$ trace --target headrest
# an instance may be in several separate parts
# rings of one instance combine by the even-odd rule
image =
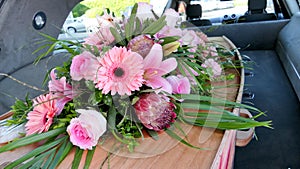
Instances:
[[[248,0],[248,12],[252,14],[257,13],[266,13],[265,11],[267,3],[267,0]]]
[[[186,13],[187,17],[192,18],[201,18],[202,16],[202,8],[200,4],[193,4],[195,5],[188,4],[186,8]]]

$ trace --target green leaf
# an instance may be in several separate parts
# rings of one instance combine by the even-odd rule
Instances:
[[[176,36],[170,36],[166,37],[159,39],[164,41],[161,43],[162,46],[166,44],[174,42],[180,39],[182,37]]]
[[[141,34],[142,24],[139,18],[137,17],[136,16],[135,26],[135,30],[134,34],[137,35]]]
[[[94,153],[96,149],[96,147],[93,147],[93,149],[88,151],[85,162],[84,169],[89,169],[89,167],[91,163]]]
[[[126,42],[125,44],[124,40],[120,34],[117,30],[118,29],[116,29],[112,27],[110,27],[110,31],[114,37],[116,42],[123,46],[126,46]]]
[[[54,153],[50,154],[50,155],[47,159],[43,165],[41,169],[48,169],[50,165],[53,160],[55,153]]]
[[[170,129],[166,129],[165,131],[168,135],[174,139],[175,139],[179,141],[185,145],[189,147],[201,150],[206,150],[206,149],[195,146],[189,143],[182,138]]]
[[[134,29],[134,25],[135,25],[134,23],[136,16],[138,6],[136,3],[133,8],[129,19],[125,26],[125,36],[128,42],[129,40],[130,42],[132,35],[133,37]]]
[[[115,105],[111,105],[110,109],[109,110],[108,117],[107,117],[108,119],[107,120],[108,124],[108,128],[111,130],[116,130],[116,120],[117,112],[114,106]]]
[[[157,132],[153,130],[147,130],[147,132],[153,139],[157,141],[158,139],[159,141],[159,137]]]
[[[73,148],[73,144],[69,141],[68,141],[66,146],[59,160],[58,164],[62,162],[72,149]]]
[[[167,17],[165,16],[160,17],[158,20],[157,20],[153,22],[141,32],[144,34],[146,34],[153,35],[163,28],[166,24],[165,18]]]
[[[77,146],[76,150],[72,164],[72,169],[78,169],[82,156],[84,150],[83,150],[78,147]]]
[[[31,166],[35,164],[38,164],[37,168],[38,167],[40,168],[42,163],[43,163],[46,158],[46,157],[50,155],[50,157],[53,153],[53,156],[56,150],[56,148],[54,148],[50,150],[37,156],[31,160],[22,165],[19,169],[27,169]],[[49,157],[47,158],[51,160],[53,158],[49,158]]]
[[[57,44],[58,43],[52,43],[54,44],[50,45],[49,49],[44,53],[41,54],[35,59],[34,64],[37,64],[40,60],[48,55],[52,52],[53,52],[55,47]]]
[[[63,152],[64,152],[68,142],[70,142],[66,139],[62,144],[55,155],[54,159],[52,161],[51,159],[51,164],[49,168],[56,168],[60,161],[60,159],[62,156]]]
[[[202,96],[194,94],[191,94],[187,95],[184,94],[180,95],[181,99],[187,100],[202,101],[207,101],[213,103],[220,103],[224,105],[229,105],[233,106],[247,109],[261,113],[265,114],[262,111],[252,106],[246,105],[241,103],[235,102],[230,101],[222,99],[210,97],[208,96]]]
[[[28,153],[15,161],[11,163],[7,166],[5,167],[8,169],[12,169],[21,163],[31,158],[36,156],[37,155],[38,155],[43,152],[47,151],[49,149],[54,147],[60,143],[65,139],[65,137],[61,137],[63,138],[60,138],[54,141],[44,145],[40,146],[37,148]]]
[[[15,149],[16,148],[24,146],[37,142],[48,139],[49,138],[55,137],[59,135],[60,134],[64,133],[66,130],[66,128],[58,128],[44,133],[38,134],[33,134],[29,136],[24,137],[10,143],[4,146],[0,147],[0,153]]]

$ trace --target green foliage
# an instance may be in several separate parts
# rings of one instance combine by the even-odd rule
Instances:
[[[89,18],[96,18],[94,17],[99,16],[103,13],[103,9],[96,7],[88,9],[85,13],[85,17],[86,16]]]
[[[10,125],[16,125],[25,123],[27,121],[26,119],[27,115],[32,109],[33,102],[28,98],[28,94],[25,98],[25,101],[20,101],[22,100],[17,99],[14,105],[11,106],[11,112],[13,112],[12,119],[7,120],[7,124]]]
[[[72,10],[72,12],[74,17],[79,17],[85,14],[86,11],[90,9],[90,8],[80,3],[76,5]]]
[[[119,0],[112,0],[108,1],[98,0],[85,0],[80,3],[80,4],[84,5],[89,8],[91,8],[86,12],[87,17],[95,17],[97,13],[98,14],[101,14],[103,11],[103,9],[108,8],[112,11],[115,11],[115,15],[120,18],[122,14],[128,6],[132,6],[137,2],[150,2],[150,0],[125,0],[127,1]],[[96,11],[98,12],[95,12]]]

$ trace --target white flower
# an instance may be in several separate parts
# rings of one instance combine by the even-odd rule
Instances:
[[[175,27],[177,24],[181,19],[181,17],[180,17],[178,12],[177,12],[173,9],[167,9],[164,13],[164,14],[166,17],[167,26],[171,27]]]
[[[139,2],[138,5],[136,16],[137,17],[142,21],[143,21],[147,19],[155,19],[155,18],[152,11],[153,10],[153,6],[145,2]]]

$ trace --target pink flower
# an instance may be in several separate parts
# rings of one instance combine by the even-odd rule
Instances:
[[[101,16],[97,16],[96,18],[99,24],[100,29],[102,27],[114,27],[117,20],[117,18],[113,16],[113,14],[111,11],[109,14],[107,9],[106,9],[103,11],[103,15]]]
[[[145,84],[150,87],[154,89],[162,88],[160,89],[169,93],[172,93],[172,87],[168,81],[164,78],[162,76],[167,74],[176,69],[177,65],[177,62],[175,58],[170,58],[163,61],[162,62],[163,57],[163,53],[162,46],[158,44],[154,44],[149,53],[145,58],[144,61],[144,70],[145,68],[144,79],[146,80]]]
[[[110,50],[102,57],[100,61],[101,67],[99,68],[95,82],[97,88],[101,89],[104,94],[111,92],[112,95],[115,95],[117,93],[121,95],[131,95],[131,92],[139,89],[142,85],[144,81],[143,76],[144,71],[143,68],[143,58],[138,53],[129,51],[124,47],[115,47]]]
[[[199,76],[199,73],[198,72],[194,70],[195,69],[190,67],[186,65],[184,66],[182,66],[182,68],[184,72],[182,72],[182,71],[178,69],[176,70],[178,74],[184,74],[184,76],[186,76],[189,80],[192,85],[196,85],[197,84],[195,78],[193,77],[198,76]]]
[[[25,126],[26,130],[26,135],[30,135],[36,133],[40,133],[48,131],[53,121],[54,116],[56,115],[59,110],[57,106],[56,101],[53,97],[51,93],[46,95],[41,95],[34,100],[33,99],[34,104],[33,105],[34,107],[32,111],[28,113],[27,117],[28,121]]]
[[[150,51],[153,45],[154,45],[154,41],[149,36],[145,35],[140,35],[136,37],[135,37],[128,43],[127,48],[134,52],[136,52],[142,56],[145,57]]]
[[[166,26],[163,27],[160,31],[155,34],[156,37],[158,38],[162,38],[170,36],[177,36],[181,37],[182,35],[182,30],[179,28],[171,27],[166,25]]]
[[[215,57],[218,56],[217,49],[213,46],[210,46],[206,47],[206,49],[203,49],[202,52],[202,56],[205,58],[209,56]]]
[[[110,30],[110,27],[106,26],[107,27],[100,27],[98,31],[96,33],[89,35],[89,37],[85,39],[85,43],[92,45],[98,46],[97,47],[100,51],[104,45],[110,45],[115,39]]]
[[[89,45],[96,46],[98,50],[102,50],[102,48],[104,45],[104,43],[101,36],[101,34],[98,30],[98,32],[87,35],[89,36],[83,40],[86,41],[82,44],[87,44]]]
[[[54,69],[53,69],[50,74],[51,79],[48,84],[49,91],[52,93],[53,93],[53,97],[57,100],[56,105],[59,109],[60,110],[56,113],[59,114],[60,114],[63,109],[65,104],[73,99],[75,95],[75,93],[73,90],[72,86],[66,82],[66,77],[63,77],[59,79],[58,80],[54,72],[56,70]]]
[[[173,9],[170,8],[168,9],[164,12],[164,14],[166,17],[166,19],[165,19],[167,23],[168,26],[171,27],[175,27],[181,19],[181,18],[178,12],[177,12]]]
[[[145,21],[147,19],[155,19],[155,18],[152,12],[153,8],[154,7],[150,4],[145,2],[138,2],[138,6],[136,16],[137,17],[142,21]]]
[[[183,45],[187,45],[191,47],[190,52],[195,52],[198,46],[199,45],[204,46],[206,45],[205,41],[198,36],[195,31],[191,30],[185,30],[187,29],[183,30],[181,39],[180,40],[182,44]]]
[[[77,146],[85,150],[87,149],[92,150],[92,147],[97,145],[99,138],[105,133],[106,129],[106,120],[102,114],[101,113],[94,110],[88,110],[78,109],[80,110],[75,110],[81,115],[77,118],[75,118],[71,119],[70,124],[67,128],[67,131],[70,137],[70,142],[71,140],[72,144]]]
[[[217,63],[214,59],[210,58],[206,60],[201,66],[205,68],[207,68],[208,74],[212,76],[212,77],[216,77],[221,75],[222,71],[222,69],[219,63]]]
[[[115,39],[110,30],[111,27],[115,27],[115,23],[117,20],[116,18],[112,16],[112,13],[108,14],[106,9],[105,11],[104,9],[104,14],[101,16],[97,16],[97,20],[99,25],[99,28],[96,33],[90,34],[86,39],[85,37],[85,42],[84,44],[94,45],[95,46],[100,50],[101,50],[103,46],[106,46],[111,44]]]
[[[191,86],[188,78],[187,77],[179,76],[169,76],[166,78],[169,83],[171,84],[172,88],[172,93],[177,94],[190,94],[191,88]]]
[[[158,131],[163,130],[169,127],[171,123],[175,122],[176,114],[174,111],[175,107],[173,103],[169,102],[165,96],[156,94],[154,93],[149,93],[151,94],[146,94],[142,95],[134,106],[137,115],[142,124],[147,128],[153,130]]]
[[[197,31],[196,33],[200,39],[201,39],[205,42],[209,42],[208,38],[206,34],[200,31]]]
[[[75,56],[72,61],[72,63],[70,69],[70,74],[73,80],[74,80],[78,81],[82,79],[91,80],[93,81],[95,78],[97,70],[99,67],[100,66],[98,61],[96,57],[90,53],[86,51],[85,51],[79,55]]]

